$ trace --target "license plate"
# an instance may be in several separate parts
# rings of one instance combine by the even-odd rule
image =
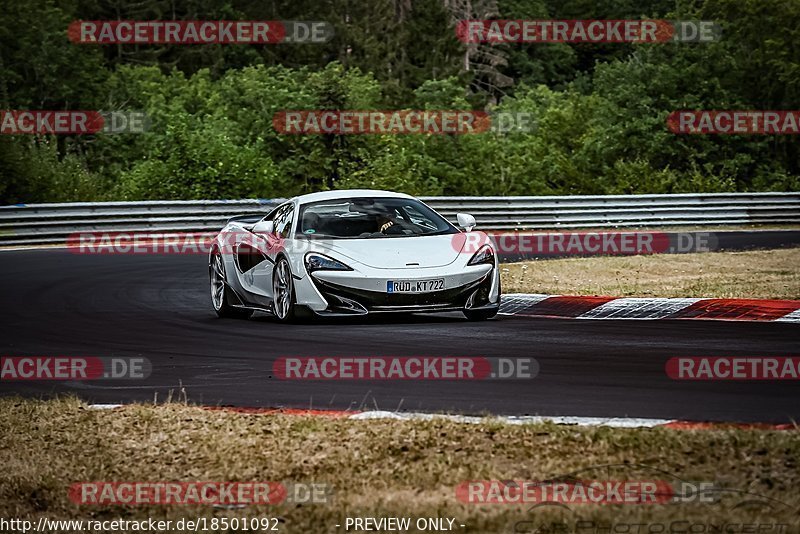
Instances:
[[[426,293],[436,291],[440,291],[444,289],[444,279],[440,278],[441,279],[417,280],[387,281],[387,293]]]

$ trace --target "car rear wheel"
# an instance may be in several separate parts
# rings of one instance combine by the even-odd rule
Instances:
[[[227,285],[226,281],[225,266],[221,253],[215,248],[212,252],[209,268],[212,305],[217,315],[223,318],[248,318],[253,314],[252,310],[234,307],[230,303],[230,290]]]

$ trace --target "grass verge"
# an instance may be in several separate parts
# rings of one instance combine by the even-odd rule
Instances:
[[[533,293],[575,295],[600,295],[627,297],[698,297],[733,298],[800,299],[800,248],[738,252],[710,252],[706,253],[574,258],[532,261],[501,265],[503,291],[507,293]]]
[[[43,401],[0,398],[0,517],[100,519],[176,519],[194,517],[280,517],[280,532],[344,532],[345,517],[452,517],[460,532],[604,532],[585,525],[666,524],[678,521],[707,525],[752,523],[797,525],[800,496],[800,432],[729,429],[699,430],[581,428],[549,424],[507,425],[490,419],[477,424],[444,421],[361,421],[285,415],[255,415],[208,410],[184,405],[133,405],[120,410],[91,410],[75,398]],[[261,506],[235,510],[196,506],[76,506],[67,497],[69,484],[85,481],[276,481],[332,484],[334,491],[330,504]],[[641,505],[575,504],[566,509],[554,506],[464,504],[456,498],[455,487],[467,480],[542,480],[578,471],[577,478],[599,480],[653,480],[709,482],[724,490],[716,501]],[[762,528],[753,532],[781,532]]]

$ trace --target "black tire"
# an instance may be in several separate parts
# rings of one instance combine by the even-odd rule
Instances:
[[[496,316],[499,310],[499,307],[496,308],[488,309],[471,310],[465,309],[463,312],[466,318],[471,321],[481,321],[490,319]]]
[[[278,321],[285,323],[294,322],[298,317],[298,312],[296,302],[293,279],[290,266],[286,257],[280,257],[276,263],[273,272],[273,313]]]
[[[242,308],[238,308],[231,305],[231,291],[226,282],[225,264],[219,251],[216,247],[210,254],[209,269],[210,282],[212,306],[218,317],[227,318],[246,319],[253,315],[253,310]]]
[[[497,307],[490,309],[484,309],[474,310],[464,309],[463,312],[466,318],[471,321],[481,321],[491,319],[495,317],[499,311],[500,304],[500,300],[502,297],[502,286],[498,284],[498,302]]]

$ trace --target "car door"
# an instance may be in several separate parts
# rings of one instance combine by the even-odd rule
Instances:
[[[251,226],[244,226],[241,231],[237,231],[234,236],[235,242],[233,260],[238,278],[241,285],[245,290],[258,296],[265,296],[261,290],[255,286],[255,273],[258,268],[264,268],[264,263],[269,263],[269,256],[267,252],[268,237],[254,231],[257,226],[266,221],[273,221],[283,205],[274,209],[266,216],[257,223]],[[264,301],[257,299],[254,303],[265,305]]]
[[[261,262],[253,268],[252,277],[252,292],[272,298],[272,278],[274,267],[278,256],[282,251],[290,249],[296,206],[292,203],[288,203],[279,207],[274,213],[274,223],[273,232],[268,234],[255,234],[260,244],[260,252],[264,254],[266,261]]]

